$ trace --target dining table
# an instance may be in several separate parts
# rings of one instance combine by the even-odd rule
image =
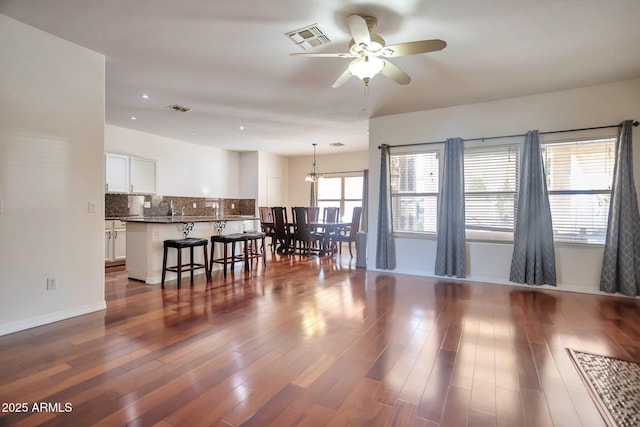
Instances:
[[[331,234],[337,232],[339,229],[351,226],[351,221],[326,221],[319,219],[312,221],[308,221],[307,224],[308,229],[315,234],[319,234],[323,236],[320,240],[321,244],[319,251],[319,255],[323,255],[332,254],[334,248],[332,248],[330,238]],[[279,252],[290,253],[293,249],[293,245],[288,238],[286,246],[281,243],[277,250]],[[289,236],[293,237],[295,224],[292,220],[285,223]],[[263,227],[274,229],[274,222],[263,222]]]

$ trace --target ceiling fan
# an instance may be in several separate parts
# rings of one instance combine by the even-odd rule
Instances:
[[[378,20],[371,16],[362,16],[352,13],[348,18],[348,24],[352,37],[349,46],[349,52],[341,53],[292,53],[291,56],[355,58],[348,67],[336,80],[331,87],[335,88],[341,86],[352,76],[356,76],[363,80],[364,84],[368,86],[369,82],[374,75],[381,74],[404,86],[412,80],[406,73],[385,58],[391,58],[443,50],[447,45],[445,41],[437,39],[429,40],[423,40],[401,43],[387,46],[383,38],[374,32]]]

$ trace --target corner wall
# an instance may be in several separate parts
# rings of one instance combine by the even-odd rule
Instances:
[[[380,158],[378,147],[382,143],[391,145],[438,141],[451,137],[473,138],[524,133],[529,130],[549,131],[611,125],[627,119],[640,120],[640,79],[497,101],[374,118],[370,123],[369,160],[370,168],[370,197],[368,247],[368,269],[375,269],[380,172],[379,168]],[[592,293],[599,292],[599,281],[603,250],[603,246],[588,246],[556,244],[556,254],[558,289]],[[497,283],[512,283],[508,280],[513,244],[467,242],[467,279]],[[429,276],[434,274],[436,240],[397,238],[396,243],[397,269],[393,272]],[[633,128],[635,186],[640,190],[640,128]]]
[[[105,60],[103,56],[0,14],[0,149],[0,198],[2,205],[0,216],[0,335],[99,310],[104,308],[104,183],[104,114]],[[56,278],[57,290],[46,291],[47,277]],[[88,212],[89,201],[95,203],[95,213]]]

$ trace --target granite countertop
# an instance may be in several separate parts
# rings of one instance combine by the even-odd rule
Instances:
[[[129,217],[119,218],[120,220],[128,222],[145,223],[169,224],[178,223],[214,222],[227,221],[233,221],[256,220],[260,218],[249,215],[237,215],[215,216],[180,216],[165,216],[143,217]]]

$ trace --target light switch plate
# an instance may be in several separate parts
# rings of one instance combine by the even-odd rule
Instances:
[[[0,199],[0,213],[3,213],[4,211],[4,206],[3,201],[4,200]]]
[[[89,201],[88,204],[88,213],[96,213],[97,211],[97,205],[95,201]]]

